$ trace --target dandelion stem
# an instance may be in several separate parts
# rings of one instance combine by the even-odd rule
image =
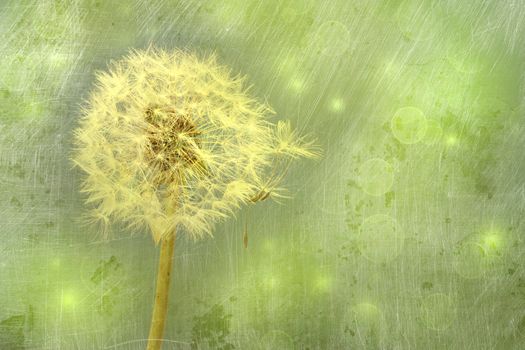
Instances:
[[[155,301],[148,340],[147,350],[157,350],[161,349],[163,333],[165,324],[168,304],[169,288],[176,235],[175,232],[173,234],[161,240],[159,265],[158,266],[157,284],[156,286]]]

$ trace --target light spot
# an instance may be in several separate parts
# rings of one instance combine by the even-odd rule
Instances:
[[[488,232],[482,239],[482,245],[484,249],[486,254],[491,255],[500,255],[503,247],[503,243],[504,243],[502,238],[498,233],[494,232]]]
[[[68,291],[62,291],[62,295],[61,300],[62,306],[69,308],[71,308],[75,306],[76,304],[76,296],[74,292],[70,290],[66,290]]]
[[[472,242],[468,242],[461,245],[455,254],[452,263],[458,274],[467,279],[473,279],[480,278],[487,269],[488,269],[487,262],[483,247],[478,244]]]
[[[476,235],[459,244],[453,253],[452,260],[452,265],[460,276],[469,279],[477,279],[489,274],[497,272],[498,267],[501,267],[501,256],[503,245],[503,240],[498,234],[490,233],[485,235]]]
[[[383,72],[382,72],[381,76],[387,77],[390,79],[396,79],[404,68],[404,66],[393,59],[388,60],[384,61],[383,62],[380,67],[382,67]]]
[[[381,313],[378,307],[371,303],[365,302],[355,305],[353,308],[354,315],[355,315],[357,320],[366,321],[366,322],[378,320],[381,314]]]
[[[277,73],[277,74],[282,75],[289,75],[296,71],[299,66],[300,68],[300,62],[299,58],[295,56],[290,54],[281,60],[275,61],[275,65]]]
[[[315,279],[314,285],[316,290],[320,292],[326,292],[330,290],[332,282],[330,276],[320,275]]]
[[[61,259],[57,257],[55,258],[51,261],[51,266],[56,269],[57,268],[59,268],[61,264]]]
[[[389,163],[382,159],[376,158],[365,161],[359,169],[359,184],[365,193],[375,196],[379,196],[382,195],[390,190],[393,184],[394,178],[394,169]]]
[[[50,68],[55,69],[64,69],[66,68],[73,63],[75,58],[72,54],[68,53],[58,52],[47,52],[46,55],[47,61]]]
[[[355,328],[364,336],[377,331],[380,325],[381,321],[381,312],[379,308],[375,305],[371,303],[367,302],[362,302],[351,307],[350,312],[350,321],[355,324]]]
[[[458,143],[458,139],[457,138],[454,134],[451,134],[446,137],[446,144],[449,146],[453,146],[457,144]]]
[[[289,83],[289,88],[295,93],[299,94],[303,92],[304,92],[306,84],[305,83],[304,79],[297,77],[292,79],[291,79]]]
[[[421,317],[424,324],[429,328],[438,331],[443,331],[450,327],[453,323],[456,317],[456,306],[454,300],[450,297],[441,293],[436,293],[424,297],[421,304]]]
[[[318,29],[313,39],[314,47],[322,55],[332,57],[339,56],[346,52],[350,44],[350,34],[346,26],[340,22],[336,21],[326,21]]]
[[[209,1],[207,5],[210,11],[211,15],[215,17],[217,21],[221,26],[229,31],[233,29],[237,29],[243,23],[238,20],[243,17],[245,12],[244,6],[242,6],[243,2],[242,1],[232,0],[227,2],[214,0],[213,1]]]
[[[401,143],[408,144],[413,144],[422,140],[426,133],[427,123],[425,116],[421,110],[411,106],[398,109],[391,120],[391,129],[394,135]]]
[[[343,98],[337,97],[336,98],[332,98],[329,103],[329,110],[335,113],[341,112],[345,108],[345,104]]]
[[[274,247],[273,241],[269,239],[265,239],[263,243],[263,246],[264,250],[268,251],[272,251]]]
[[[366,218],[361,226],[359,237],[359,249],[363,256],[369,260],[376,263],[388,263],[397,257],[402,251],[404,244],[404,235],[396,221],[390,216],[381,214],[377,214]]]
[[[279,281],[275,276],[271,275],[264,277],[263,283],[266,289],[270,290],[274,290],[278,285]]]

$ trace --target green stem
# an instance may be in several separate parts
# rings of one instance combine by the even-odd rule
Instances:
[[[174,252],[176,233],[174,232],[173,234],[161,240],[160,255],[158,270],[155,298],[155,302],[153,311],[148,340],[147,350],[160,350],[162,345],[162,340],[166,319],[168,304],[170,277]]]

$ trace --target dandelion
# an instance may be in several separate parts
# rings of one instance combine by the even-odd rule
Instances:
[[[160,349],[166,314],[168,289],[176,232],[198,239],[211,234],[215,223],[232,215],[242,204],[257,202],[262,192],[279,196],[279,186],[292,160],[301,157],[315,157],[320,153],[315,145],[292,129],[289,122],[280,121],[275,124],[269,120],[274,110],[249,96],[243,85],[245,78],[232,75],[229,69],[218,64],[214,55],[203,58],[182,50],[169,51],[151,49],[134,51],[119,61],[112,62],[108,71],[97,73],[97,84],[83,109],[80,124],[74,135],[75,152],[73,162],[86,173],[82,186],[92,219],[106,226],[115,221],[125,223],[130,230],[149,230],[155,243],[161,246],[156,295],[147,349]]]

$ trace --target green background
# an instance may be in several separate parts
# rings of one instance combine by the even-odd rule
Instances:
[[[113,225],[109,240],[102,239],[96,227],[82,225],[85,208],[78,190],[81,174],[70,162],[72,129],[77,125],[80,104],[89,94],[96,71],[134,48],[183,47],[202,54],[217,52],[219,62],[248,77],[251,93],[270,104],[281,118],[289,118],[298,129],[316,135],[324,151],[322,160],[297,162],[285,182],[293,197],[278,203],[269,200],[242,210],[234,218],[217,226],[214,238],[196,242],[178,237],[164,349],[521,349],[525,341],[525,287],[523,219],[525,204],[525,92],[525,3],[518,0],[419,1],[341,0],[79,1],[0,1],[0,349],[144,349],[152,306],[158,250],[147,232],[130,232]],[[242,237],[245,224],[249,235],[248,249],[243,247]]]

